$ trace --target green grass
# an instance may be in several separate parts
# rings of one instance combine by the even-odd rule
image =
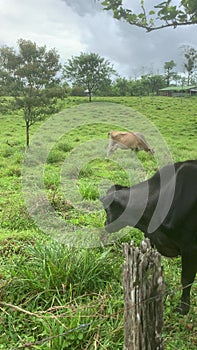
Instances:
[[[0,154],[0,289],[0,349],[7,350],[25,348],[61,350],[70,349],[114,349],[118,350],[123,348],[123,306],[122,267],[123,261],[122,242],[134,240],[137,246],[144,235],[137,229],[130,229],[120,234],[114,234],[106,246],[89,248],[63,245],[52,237],[48,232],[40,229],[28,212],[22,188],[23,162],[25,155],[25,127],[21,111],[10,111],[11,101],[3,100],[4,111],[0,115],[1,131]],[[174,161],[197,159],[196,138],[197,98],[139,97],[101,98],[95,97],[92,104],[86,104],[87,98],[69,98],[65,100],[65,109],[57,116],[53,116],[51,122],[36,124],[32,127],[30,142],[34,140],[36,153],[29,159],[30,165],[27,179],[32,185],[32,202],[31,213],[38,213],[41,219],[49,203],[49,220],[53,209],[66,224],[70,241],[86,236],[91,247],[91,236],[94,241],[94,229],[102,229],[104,221],[104,214],[98,199],[114,183],[125,185],[134,184],[151,176],[157,169],[160,163],[168,162],[170,153]],[[180,259],[162,259],[164,269],[166,288],[163,336],[166,350],[181,349],[196,350],[197,318],[196,282],[192,289],[190,314],[182,318],[174,311],[181,295],[180,275],[181,269]],[[151,144],[152,142],[158,156],[161,139],[164,139],[168,147],[158,160],[144,152],[139,152],[137,156],[132,152],[119,150],[106,160],[107,134],[110,129],[126,128],[144,129]],[[41,166],[44,187],[44,194],[39,192],[41,184],[36,177],[40,170]],[[42,162],[47,146],[48,151],[43,167]],[[150,122],[159,133],[151,131]],[[42,134],[35,134],[39,129],[43,126]],[[39,136],[33,140],[33,135]]]

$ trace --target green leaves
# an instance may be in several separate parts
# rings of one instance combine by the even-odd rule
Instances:
[[[106,11],[112,10],[114,18],[118,19],[122,19],[129,23],[130,25],[134,25],[145,29],[150,32],[150,31],[159,29],[167,27],[175,27],[181,25],[186,25],[193,24],[197,23],[197,2],[193,0],[182,0],[176,5],[173,4],[173,0],[164,1],[156,5],[154,5],[152,9],[145,8],[145,1],[143,0],[140,1],[141,7],[141,12],[134,11],[130,9],[124,7],[121,0],[106,0],[101,2],[101,3]]]
[[[195,71],[197,67],[197,50],[196,52],[195,48],[188,46],[184,46],[184,54],[185,58],[184,67],[186,69],[188,77],[187,76],[187,81],[188,85],[192,83],[192,76]]]
[[[57,111],[56,99],[64,97],[64,89],[59,86],[60,79],[59,79],[58,74],[61,68],[61,64],[59,62],[59,55],[54,48],[48,51],[47,51],[45,46],[38,47],[36,43],[29,40],[19,39],[18,42],[18,51],[16,52],[13,48],[7,47],[0,48],[0,75],[1,91],[2,95],[9,94],[15,96],[16,100],[15,106],[23,109],[26,126],[26,145],[29,146],[29,127],[38,121],[44,119],[46,115]]]
[[[87,53],[81,53],[80,56],[71,57],[64,66],[63,73],[64,77],[71,81],[75,85],[81,86],[86,90],[88,91],[89,99],[91,102],[91,95],[107,81],[110,79],[111,74],[115,74],[114,70],[108,61],[101,57],[97,54],[93,53],[85,54]]]

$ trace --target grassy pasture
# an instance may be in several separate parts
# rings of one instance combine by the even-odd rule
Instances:
[[[25,125],[20,112],[8,110],[0,115],[1,130],[0,149],[0,218],[1,226],[0,249],[0,290],[1,294],[0,311],[0,349],[51,349],[55,350],[76,349],[123,349],[123,314],[122,271],[123,257],[121,243],[133,239],[137,245],[143,236],[137,229],[126,230],[121,234],[113,234],[105,247],[97,245],[97,230],[102,233],[104,214],[98,199],[113,182],[128,185],[138,182],[152,175],[158,167],[171,159],[175,161],[197,158],[197,144],[196,140],[197,122],[197,98],[140,97],[94,98],[93,104],[86,104],[86,98],[70,98],[65,101],[65,109],[45,123],[34,125],[31,130],[31,140],[35,151],[29,160],[26,176],[31,185],[30,202],[32,217],[28,211],[21,180],[24,176],[24,160],[27,156],[25,149]],[[190,314],[182,318],[174,312],[181,293],[180,282],[180,259],[163,259],[166,287],[165,302],[164,339],[165,349],[196,349],[197,329],[197,302],[196,297],[197,287],[196,282],[192,289],[192,302]],[[106,159],[107,131],[118,127],[124,129],[134,127],[144,131],[150,143],[153,142],[156,153],[155,157],[142,152],[136,155],[129,151],[118,150],[115,154]],[[46,229],[42,231],[32,218],[35,213],[41,219],[50,204],[50,217],[53,209],[67,226],[69,242],[73,243],[75,237],[80,247],[64,245],[52,237],[59,238],[56,225],[51,233],[44,222]],[[40,166],[43,174],[44,192],[40,192]],[[85,236],[85,246],[81,247],[81,241]],[[160,150],[162,139],[166,144]]]

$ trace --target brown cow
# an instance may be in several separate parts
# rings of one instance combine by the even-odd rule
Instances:
[[[137,151],[143,150],[149,153],[153,154],[154,152],[150,147],[147,142],[143,134],[142,134],[138,132],[134,132],[130,131],[131,132],[121,131],[111,131],[108,133],[109,139],[109,144],[107,152],[107,156],[109,156],[111,152],[112,153],[118,148],[125,149],[129,149]]]

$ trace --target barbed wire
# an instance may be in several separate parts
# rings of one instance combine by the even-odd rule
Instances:
[[[32,348],[35,346],[43,344],[57,338],[63,337],[71,333],[77,332],[81,330],[86,331],[91,327],[92,327],[96,324],[99,326],[102,322],[122,314],[125,309],[123,306],[118,312],[106,315],[103,315],[95,320],[91,321],[87,323],[83,323],[77,326],[62,333],[50,336],[34,342],[27,342],[22,345],[18,347],[11,348],[10,350],[17,350],[27,348]],[[67,307],[69,303],[63,306],[52,307],[45,311],[31,312],[20,307],[19,306],[4,302],[0,301],[0,308],[2,311],[8,313],[1,307],[6,307],[11,308],[16,311],[23,313],[29,316],[38,318],[39,319],[43,319],[45,316],[57,319],[63,316],[62,314],[58,315],[50,314],[48,313],[54,312]],[[165,291],[165,292],[155,296],[153,296],[141,301],[140,304],[148,303],[153,302],[157,299],[160,299],[171,295],[175,295],[178,292],[183,290],[180,286],[176,291]],[[184,287],[186,288],[192,285],[197,285],[197,282],[192,283]],[[135,304],[126,309],[127,311],[135,307]],[[93,317],[91,315],[83,317]],[[197,332],[194,332],[194,335],[197,335]],[[92,293],[95,294],[97,293]],[[65,318],[65,313],[64,316]]]
[[[68,335],[70,333],[78,331],[82,329],[84,330],[92,324],[92,322],[90,322],[86,324],[82,324],[78,326],[60,334],[50,336],[42,339],[38,341],[33,342],[25,343],[22,345],[16,348],[12,348],[9,350],[14,350],[23,349],[29,347],[33,347],[35,346],[44,344],[46,342],[53,340],[53,339]]]

